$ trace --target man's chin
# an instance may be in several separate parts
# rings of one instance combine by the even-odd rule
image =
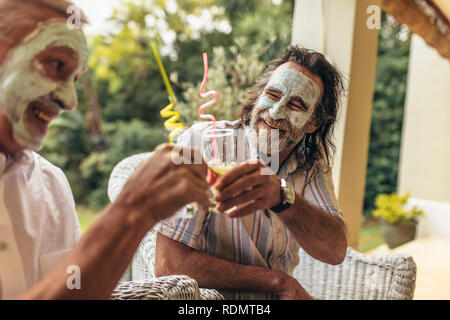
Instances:
[[[17,145],[18,145],[24,149],[25,149],[33,151],[38,151],[42,148],[42,144],[43,138],[39,139],[35,137],[31,137],[31,134],[27,133],[23,134],[14,132],[13,137]]]

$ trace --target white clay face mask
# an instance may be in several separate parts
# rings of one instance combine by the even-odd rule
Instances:
[[[285,120],[290,122],[292,128],[303,128],[314,112],[314,108],[320,96],[320,90],[317,84],[306,75],[290,66],[286,64],[276,69],[256,104],[256,108],[262,110],[268,109],[270,117],[274,120]],[[287,106],[292,97],[300,97],[307,106],[308,110],[306,111],[293,110]],[[278,101],[274,101],[264,93],[270,89],[281,92],[281,99]]]
[[[75,75],[81,73],[86,66],[87,52],[86,40],[81,30],[72,30],[68,28],[66,22],[62,20],[50,20],[45,23],[41,24],[17,46],[11,50],[0,68],[0,108],[11,123],[14,141],[23,147],[32,150],[39,149],[46,134],[46,130],[38,130],[28,115],[30,111],[30,104],[36,101],[45,104],[45,108],[54,114],[58,114],[63,110],[51,101],[51,96],[57,97],[69,108],[76,107],[77,99],[75,87]],[[42,65],[34,58],[47,49],[53,47],[71,48],[78,56],[78,68],[64,81],[59,81],[46,76]],[[39,114],[45,118],[44,113]]]

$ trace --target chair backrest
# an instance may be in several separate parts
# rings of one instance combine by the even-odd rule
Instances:
[[[113,169],[110,176],[108,183],[107,193],[109,198],[112,203],[122,190],[126,183],[130,177],[134,172],[139,165],[144,161],[150,158],[153,154],[153,152],[149,152],[147,153],[142,153],[131,156],[124,159],[117,164]]]
[[[345,260],[339,265],[335,266],[323,263],[313,258],[302,249],[299,250],[300,262],[294,271],[294,276],[312,296],[322,299],[331,300],[409,300],[413,298],[416,276],[416,265],[411,256],[404,254],[362,254],[348,247]]]

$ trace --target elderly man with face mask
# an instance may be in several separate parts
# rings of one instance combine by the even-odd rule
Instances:
[[[51,122],[63,112],[73,110],[78,103],[74,84],[86,68],[87,54],[86,39],[81,29],[72,29],[67,26],[67,9],[73,3],[65,0],[0,0],[0,298],[7,299],[19,296],[26,298],[108,298],[131,258],[140,241],[151,227],[160,220],[166,218],[188,203],[195,202],[204,207],[208,206],[206,175],[206,165],[174,165],[178,157],[195,154],[190,148],[182,155],[168,146],[161,146],[152,159],[142,164],[128,182],[119,198],[105,209],[90,230],[80,239],[80,227],[76,216],[74,200],[69,184],[63,172],[34,152],[40,148]],[[69,290],[66,283],[68,266],[76,266],[81,272],[81,289]]]
[[[311,299],[309,295],[291,274],[299,261],[298,252],[300,246],[314,258],[330,264],[339,264],[344,260],[347,246],[346,231],[342,215],[335,197],[330,163],[333,146],[331,141],[332,131],[336,118],[339,96],[343,89],[341,74],[320,54],[310,50],[290,46],[280,58],[269,63],[262,77],[258,80],[242,110],[241,120],[232,122],[219,121],[216,128],[229,128],[254,133],[247,135],[248,143],[254,150],[245,156],[249,160],[234,167],[217,182],[214,200],[218,203],[217,212],[198,212],[193,219],[174,220],[162,223],[158,229],[155,259],[155,275],[185,274],[197,280],[200,286],[218,289],[229,299]],[[211,127],[211,123],[200,123],[190,128],[179,139],[180,145],[194,145],[200,135]],[[251,160],[251,154],[270,156],[272,174],[263,174],[264,169],[268,169],[262,161]],[[268,143],[258,144],[254,142],[261,137]],[[277,146],[273,146],[272,136],[278,136]],[[279,162],[273,161],[277,155]],[[264,150],[263,145],[270,146]]]

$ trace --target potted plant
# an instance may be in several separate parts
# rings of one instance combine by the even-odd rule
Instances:
[[[396,193],[388,194],[382,194],[378,195],[375,202],[376,208],[373,212],[373,217],[378,217],[382,219],[382,228],[384,239],[390,249],[394,248],[414,239],[419,216],[425,216],[424,212],[415,206],[409,209],[406,206],[411,193],[408,192],[401,196]]]

